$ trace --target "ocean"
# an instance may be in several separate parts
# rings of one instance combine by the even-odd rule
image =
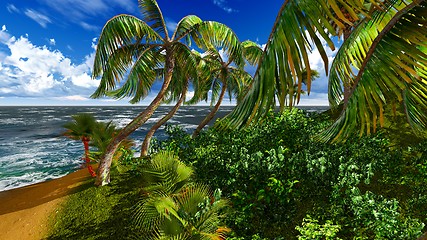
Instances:
[[[140,106],[50,106],[46,107],[36,106],[27,107],[17,106],[0,106],[0,191],[12,189],[60,177],[82,168],[83,144],[79,141],[74,141],[61,135],[65,130],[62,126],[66,123],[71,121],[71,115],[84,112],[91,113],[100,121],[112,121],[119,127],[123,127],[128,123],[146,107]],[[196,128],[198,124],[210,111],[209,106],[183,106],[167,124],[179,125],[189,133]],[[160,106],[150,119],[139,129],[130,136],[136,141],[136,151],[138,151],[148,129],[171,109],[171,106]],[[216,117],[222,117],[229,113],[234,107],[222,105]],[[166,136],[163,127],[156,132],[155,137],[163,140]],[[328,107],[300,107],[309,111],[324,111]]]

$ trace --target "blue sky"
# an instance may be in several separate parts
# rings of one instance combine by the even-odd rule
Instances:
[[[0,4],[0,105],[124,105],[128,104],[126,100],[119,101],[108,99],[89,99],[90,94],[96,89],[98,82],[90,77],[97,40],[106,21],[117,14],[126,13],[141,17],[136,0],[2,0]],[[157,0],[169,27],[173,27],[183,17],[190,14],[194,14],[205,20],[213,20],[221,22],[232,28],[241,41],[249,39],[261,45],[265,44],[269,35],[277,14],[283,1],[275,0],[269,0],[267,4],[261,4],[256,0]],[[316,51],[309,57],[313,67],[322,73],[322,77],[314,82],[310,97],[304,97],[302,105],[327,105],[327,83],[323,73],[321,60]],[[146,105],[156,95],[157,84],[150,95],[139,104]]]

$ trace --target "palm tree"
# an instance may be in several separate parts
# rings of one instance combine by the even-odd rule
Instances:
[[[199,81],[205,82],[206,90],[202,95],[207,101],[209,89],[212,91],[211,98],[211,107],[216,100],[216,103],[209,114],[203,119],[193,133],[192,138],[196,137],[200,132],[213,118],[219,109],[227,90],[231,101],[232,95],[237,96],[238,101],[246,94],[248,87],[251,83],[252,79],[251,75],[244,70],[243,67],[244,59],[248,61],[251,64],[255,64],[259,59],[262,52],[261,48],[251,41],[248,40],[240,44],[242,55],[240,56],[229,56],[225,59],[227,56],[223,56],[218,49],[213,46],[210,46],[203,59],[205,63],[204,68],[198,68],[204,71],[201,75],[206,76]]]
[[[110,121],[106,123],[102,122],[97,122],[97,123],[92,133],[91,138],[90,145],[97,148],[97,152],[91,152],[92,156],[93,156],[97,159],[101,158],[102,153],[106,150],[109,144],[112,140],[118,133],[121,130],[117,128],[115,124]],[[119,148],[130,152],[131,149],[134,145],[134,141],[127,138],[120,143]],[[117,159],[122,157],[118,155],[117,151],[114,158]]]
[[[316,46],[325,64],[326,74],[329,68],[328,57],[322,44],[322,38],[333,50],[335,47],[330,35],[341,37],[345,33],[345,39],[332,64],[329,80],[329,101],[332,108],[342,104],[342,111],[336,122],[319,137],[323,140],[338,140],[346,138],[357,129],[363,134],[375,131],[378,123],[382,126],[385,106],[398,103],[405,110],[408,120],[415,130],[422,131],[427,127],[427,28],[425,23],[427,16],[427,3],[423,0],[402,1],[398,0],[349,1],[327,0],[320,0],[315,4],[309,0],[286,0],[280,10],[267,43],[261,62],[254,77],[254,84],[242,103],[237,106],[221,127],[237,127],[250,124],[254,120],[262,118],[275,103],[275,95],[276,91],[291,92],[294,84],[298,83],[297,96],[301,94],[302,74],[304,69],[311,72],[308,56],[312,46]],[[307,78],[307,93],[311,90],[311,74]],[[277,89],[274,80],[278,80],[285,89]],[[294,105],[292,93],[289,98],[289,105]]]
[[[155,155],[150,162],[143,167],[143,174],[145,186],[143,190],[145,198],[136,205],[135,212],[135,221],[142,231],[143,239],[222,239],[229,230],[221,225],[221,210],[228,205],[226,200],[221,199],[220,191],[212,193],[206,185],[194,183],[190,181],[193,172],[192,168],[185,165],[169,152],[162,152]]]
[[[115,98],[132,97],[130,103],[137,103],[147,95],[157,76],[156,72],[163,64],[164,72],[163,84],[157,95],[148,107],[119,132],[109,144],[101,158],[95,185],[104,185],[110,182],[109,171],[114,153],[122,141],[149,119],[155,110],[160,104],[172,78],[176,62],[186,63],[186,67],[191,65],[191,50],[180,41],[189,34],[194,25],[198,24],[202,21],[196,16],[186,16],[179,22],[175,31],[171,37],[169,36],[163,16],[155,0],[140,0],[139,4],[144,17],[143,21],[131,15],[118,15],[109,20],[104,27],[99,40],[95,57],[93,77],[101,77],[100,85],[92,97],[96,98],[107,95]],[[117,88],[116,83],[125,78],[125,83]]]
[[[158,69],[163,68],[164,72],[162,87],[147,108],[136,117],[118,133],[109,145],[101,158],[98,170],[98,175],[94,185],[104,185],[110,183],[109,169],[111,165],[112,158],[120,143],[133,132],[146,122],[161,103],[164,96],[172,79],[175,68],[184,66],[183,72],[192,72],[195,68],[195,61],[188,46],[181,41],[186,40],[190,43],[190,34],[199,43],[206,41],[220,42],[224,48],[233,54],[236,50],[230,47],[235,42],[223,41],[230,35],[229,30],[213,22],[203,23],[197,16],[191,15],[185,17],[179,21],[174,33],[170,36],[167,30],[166,24],[157,2],[153,0],[138,0],[144,20],[128,15],[118,15],[109,20],[104,27],[98,42],[94,63],[93,78],[101,77],[100,85],[92,97],[108,96],[118,98],[131,97],[130,102],[137,103],[147,95],[154,81],[156,80]],[[117,86],[122,79],[126,80],[121,86]],[[182,64],[177,65],[178,61]]]
[[[142,144],[140,157],[145,157],[148,155],[148,151],[150,144],[150,142],[156,131],[163,125],[171,118],[173,117],[180,107],[184,101],[187,93],[189,82],[189,78],[185,76],[181,76],[178,74],[174,74],[174,76],[177,76],[175,82],[173,79],[170,86],[169,85],[170,91],[169,98],[163,100],[163,102],[168,103],[175,101],[177,102],[168,113],[157,122],[153,125],[147,133]]]
[[[167,93],[163,102],[167,103],[176,102],[176,103],[169,112],[156,123],[153,125],[146,135],[143,143],[141,149],[141,153],[140,157],[145,157],[148,155],[148,151],[150,144],[151,139],[156,131],[170,119],[174,116],[182,104],[194,104],[200,101],[197,97],[192,97],[189,101],[185,102],[186,96],[190,82],[192,82],[193,90],[197,96],[200,91],[199,80],[200,68],[204,68],[202,55],[198,51],[192,50],[193,55],[195,58],[197,63],[197,67],[196,71],[189,72],[186,74],[192,74],[192,76],[187,75],[187,76],[182,75],[182,73],[179,68],[175,70],[174,78],[172,79],[172,83],[170,84],[168,93]]]
[[[92,177],[95,177],[96,175],[90,163],[89,150],[89,142],[91,141],[91,137],[95,128],[96,128],[97,122],[94,117],[90,114],[86,113],[80,113],[82,114],[72,115],[73,121],[63,125],[64,128],[69,129],[62,134],[74,140],[79,140],[83,142],[84,148],[85,159],[88,170]]]

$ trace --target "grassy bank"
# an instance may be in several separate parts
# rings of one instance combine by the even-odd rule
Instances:
[[[93,179],[88,181],[83,185],[75,193],[71,194],[63,205],[59,212],[56,213],[50,224],[51,230],[47,239],[128,239],[132,238],[133,231],[131,222],[132,208],[140,197],[139,193],[138,182],[139,177],[132,171],[127,171],[121,174],[116,170],[112,172],[114,181],[109,186],[97,188],[93,186]]]

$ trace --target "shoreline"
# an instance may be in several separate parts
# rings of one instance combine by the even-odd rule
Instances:
[[[0,239],[29,239],[42,239],[48,232],[49,218],[66,198],[66,196],[78,190],[81,185],[92,182],[92,180],[86,168],[76,171],[59,178],[22,187],[8,190],[0,192]]]

